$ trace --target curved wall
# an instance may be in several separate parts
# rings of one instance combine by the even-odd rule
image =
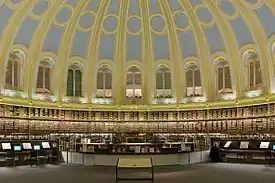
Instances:
[[[13,99],[6,96],[23,99],[13,100],[15,105],[34,103],[34,100],[49,101],[48,107],[61,105],[79,108],[78,103],[83,105],[88,111],[89,105],[104,104],[111,104],[116,106],[137,104],[142,105],[165,104],[176,105],[192,102],[206,102],[230,100],[234,102],[245,98],[270,96],[275,92],[274,83],[274,26],[274,6],[272,0],[260,1],[239,1],[232,3],[228,1],[194,1],[175,0],[171,1],[111,0],[80,0],[72,1],[66,0],[32,1],[24,0],[20,1],[0,0],[0,33],[0,94],[9,101]],[[142,98],[127,97],[127,70],[133,66],[137,67],[140,72],[139,84],[129,87],[142,92]],[[97,87],[98,77],[98,70],[107,67],[112,75],[111,87],[103,88],[109,91],[101,91],[103,87]],[[82,74],[77,81],[77,91],[81,93],[73,92],[72,96],[68,96],[68,84],[67,79],[71,68],[80,70]],[[157,71],[164,66],[171,74],[171,82],[164,86],[157,88]],[[46,59],[50,68],[49,82],[38,82],[38,78],[48,74],[39,74],[39,67]],[[199,70],[198,79],[188,77],[186,73],[192,64]],[[12,57],[20,64],[14,69],[9,63]],[[249,69],[250,60],[257,63]],[[221,72],[220,68],[226,65],[226,69]],[[250,74],[253,69],[257,77]],[[37,88],[37,83],[41,84],[42,88]]]

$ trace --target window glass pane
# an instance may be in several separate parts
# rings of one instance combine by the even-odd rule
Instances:
[[[68,71],[67,84],[67,96],[73,96],[73,90],[74,86],[73,79],[73,70],[69,69]]]
[[[195,86],[201,86],[201,82],[200,69],[199,71],[198,69],[194,71],[194,74]]]
[[[231,81],[231,77],[230,70],[229,66],[226,66],[225,69],[225,88],[227,89],[231,89],[232,88]]]
[[[77,70],[75,72],[75,96],[77,97],[81,97],[82,95],[82,75],[81,71]]]
[[[169,72],[165,72],[164,76],[165,80],[165,89],[171,89],[171,73]]]
[[[139,73],[135,73],[135,84],[137,85],[141,85],[141,74]]]
[[[39,67],[37,77],[37,88],[43,88],[43,67]]]
[[[112,73],[108,72],[105,74],[105,89],[112,89]]]
[[[250,71],[250,77],[249,75],[250,80],[249,85],[250,83],[250,87],[254,87],[254,73],[255,75],[254,70],[254,62],[250,62],[249,65],[250,69],[249,67]]]
[[[12,85],[12,61],[8,61],[8,63],[6,71],[6,84],[11,85]]]
[[[18,89],[19,83],[19,70],[20,72],[19,68],[20,70],[19,66],[19,62],[15,62],[14,65],[14,86],[17,90]]]
[[[259,60],[257,63],[256,61],[256,83],[257,85],[262,84],[262,79],[261,68]]]
[[[128,73],[127,76],[127,83],[125,84],[129,85],[133,85],[133,73]]]
[[[192,70],[188,70],[186,73],[186,81],[187,87],[193,87],[193,71]]]
[[[50,68],[45,68],[45,89],[50,90]]]
[[[163,82],[163,78],[164,80],[163,76],[163,72],[157,72],[156,77],[156,89],[164,89]]]
[[[103,89],[103,81],[104,83],[103,77],[104,73],[102,72],[98,72],[97,81],[97,89]]]
[[[223,88],[223,68],[218,68],[218,79],[217,77],[218,81],[218,90],[222,90]]]

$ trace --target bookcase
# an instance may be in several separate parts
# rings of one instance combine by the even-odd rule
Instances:
[[[138,132],[149,133],[175,133],[179,134],[202,133],[213,134],[217,133],[228,134],[242,134],[246,135],[257,134],[271,134],[275,132],[275,103],[269,104],[219,109],[192,110],[156,111],[126,111],[120,110],[116,111],[78,110],[71,110],[15,106],[0,104],[0,135],[4,135],[16,133],[41,134],[60,133],[81,133],[85,134],[94,133]]]

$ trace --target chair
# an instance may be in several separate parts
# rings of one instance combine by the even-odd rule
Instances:
[[[46,160],[48,159],[48,155],[46,151],[38,151],[37,154],[37,161],[39,166],[41,160],[44,160],[42,161],[44,165],[45,163],[46,165]]]
[[[15,166],[15,153],[12,151],[8,151],[5,158],[6,166],[11,166],[9,165],[14,166]]]
[[[265,164],[268,165],[272,165],[272,152],[270,151],[265,151]]]
[[[31,151],[30,156],[31,157],[27,159],[28,163],[26,163],[31,165],[31,166],[35,164],[37,167],[38,165],[38,163],[37,152],[33,151]]]
[[[59,157],[59,153],[57,149],[53,149],[51,156],[49,157],[51,165],[52,164],[59,164],[59,159],[60,161]]]

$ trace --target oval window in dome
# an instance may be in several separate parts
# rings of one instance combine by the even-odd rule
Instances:
[[[116,17],[111,15],[107,17],[106,17],[104,21],[104,26],[103,26],[105,31],[109,33],[115,32],[117,28],[118,21]]]
[[[88,30],[92,28],[94,24],[95,19],[95,15],[94,14],[90,12],[85,12],[87,13],[84,13],[81,17],[79,21],[79,24],[80,28],[85,29],[83,30]]]
[[[164,18],[160,15],[154,15],[153,17],[152,15],[151,21],[151,25],[153,30],[157,32],[164,32],[166,27],[165,28],[165,23]]]
[[[135,33],[133,34],[140,32],[141,28],[141,22],[139,18],[137,17],[130,17],[128,20],[128,31],[131,33]]]
[[[183,12],[179,12],[174,15],[174,19],[175,23],[179,30],[180,29],[187,29],[189,26],[189,20],[188,16],[184,13]]]

